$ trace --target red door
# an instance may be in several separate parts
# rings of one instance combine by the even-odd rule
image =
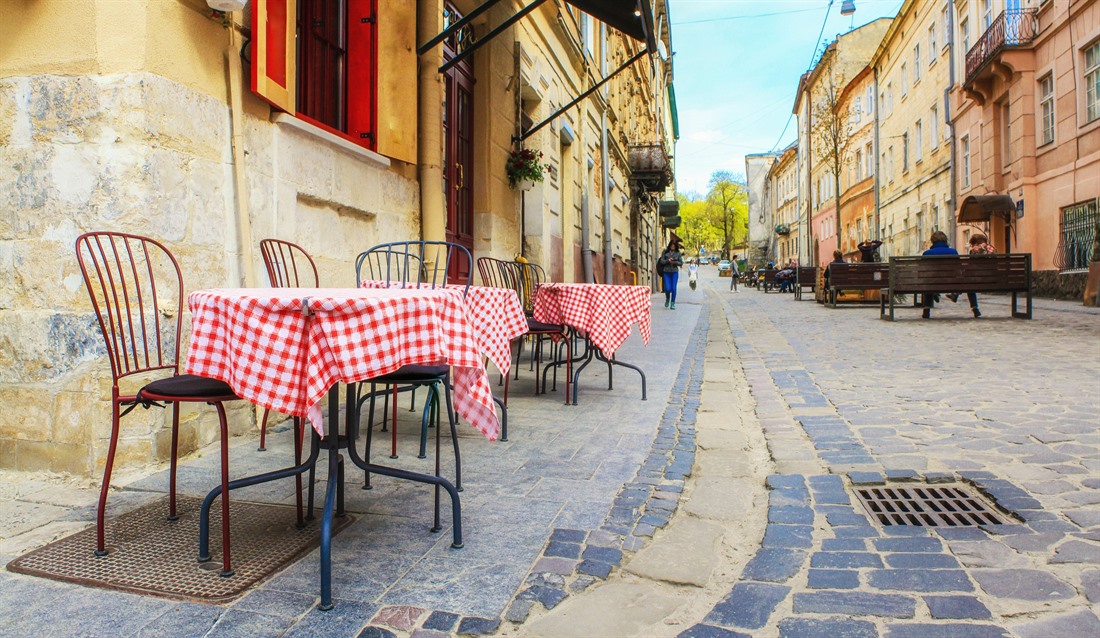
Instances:
[[[471,63],[466,59],[445,73],[445,102],[443,110],[443,129],[445,144],[445,165],[443,173],[447,213],[446,236],[447,241],[463,245],[473,253],[473,192],[473,80]],[[444,61],[449,60],[469,42],[468,30],[462,30],[444,43]],[[449,274],[452,280],[465,281],[469,275],[466,264],[455,264]],[[457,21],[462,17],[449,3],[446,8],[445,21],[449,24]]]

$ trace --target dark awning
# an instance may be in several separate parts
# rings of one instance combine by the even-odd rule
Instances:
[[[564,0],[582,11],[618,30],[627,36],[644,43],[649,54],[656,53],[657,48],[654,34],[653,16],[649,0]],[[441,73],[445,71],[470,55],[484,44],[542,4],[546,0],[533,0],[513,15],[491,30],[439,68]],[[500,2],[500,0],[487,0],[419,48],[417,55],[421,55],[473,21],[478,16]]]
[[[987,222],[994,213],[1005,214],[1007,220],[1011,220],[1011,215],[1015,213],[1017,209],[1014,201],[1011,196],[1003,194],[994,195],[972,195],[965,198],[960,205],[958,213],[958,221],[964,223]]]

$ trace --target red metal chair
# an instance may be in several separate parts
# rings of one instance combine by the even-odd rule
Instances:
[[[298,245],[287,241],[268,238],[260,242],[261,253],[270,284],[276,288],[319,287],[319,276],[315,262],[305,249]],[[265,409],[261,424],[259,451],[266,451],[266,433],[269,410]],[[296,462],[300,462],[301,441],[299,436],[296,441]],[[295,432],[301,429],[301,420],[295,416]]]
[[[239,399],[228,384],[218,380],[180,373],[179,356],[182,324],[183,280],[178,263],[167,248],[155,240],[132,234],[113,232],[90,232],[76,239],[77,258],[103,337],[112,372],[111,435],[98,504],[96,556],[106,556],[104,523],[106,502],[119,438],[121,418],[139,406],[145,407],[172,405],[172,423],[169,491],[169,520],[176,520],[176,484],[180,403],[209,403],[218,411],[221,439],[221,496],[223,559],[221,576],[231,576],[229,510],[228,433],[224,402]],[[120,388],[121,382],[135,376],[159,372],[169,375],[144,385],[132,395]],[[127,385],[137,385],[131,378]]]

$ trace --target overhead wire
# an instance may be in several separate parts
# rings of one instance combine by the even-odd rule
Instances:
[[[812,55],[807,71],[812,69],[814,61],[817,57],[818,48],[820,47],[821,41],[834,0],[829,0],[829,2]],[[780,135],[770,152],[774,152],[779,146],[782,141],[785,134],[795,113],[792,111]]]

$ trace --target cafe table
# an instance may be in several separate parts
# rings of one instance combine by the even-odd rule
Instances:
[[[534,319],[542,322],[568,325],[584,337],[586,346],[583,354],[576,359],[582,363],[573,369],[573,405],[577,404],[579,392],[579,377],[584,368],[595,359],[607,363],[609,372],[608,389],[613,389],[612,366],[616,365],[635,370],[641,376],[642,400],[646,400],[646,377],[640,367],[616,359],[615,353],[629,335],[633,325],[637,324],[644,343],[648,344],[651,335],[650,290],[643,286],[578,283],[550,283],[539,285],[536,290],[533,311]],[[555,366],[564,362],[555,362]]]
[[[462,547],[459,494],[446,478],[368,463],[355,452],[355,427],[340,435],[338,384],[358,382],[388,374],[405,365],[450,365],[453,373],[455,411],[490,440],[496,440],[501,430],[488,380],[469,316],[460,296],[443,289],[385,289],[265,288],[261,289],[216,289],[195,291],[187,298],[192,315],[190,347],[185,368],[188,373],[223,380],[241,397],[263,407],[309,420],[315,432],[310,459],[301,465],[230,482],[230,489],[302,473],[315,461],[320,440],[329,451],[329,477],[321,528],[321,609],[331,609],[331,525],[344,462],[338,449],[346,445],[352,462],[368,472],[435,485],[437,490],[435,528],[439,528],[438,489],[446,489],[452,504],[453,547]],[[210,503],[221,491],[220,486],[209,494],[200,515],[200,559],[204,553],[204,524]],[[323,400],[328,395],[328,420],[323,418]]]

